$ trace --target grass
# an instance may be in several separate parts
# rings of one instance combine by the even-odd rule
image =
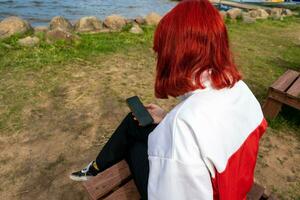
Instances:
[[[90,35],[86,34],[81,35],[81,40],[73,43],[58,42],[53,45],[48,44],[44,41],[36,48],[22,48],[16,43],[20,36],[14,36],[0,43],[0,56],[1,58],[0,69],[10,68],[40,68],[45,65],[54,64],[78,58],[87,58],[99,54],[108,54],[122,51],[124,52],[132,48],[136,50],[142,50],[148,47],[151,47],[152,36],[154,28],[152,27],[143,27],[145,33],[142,35],[137,35],[131,34],[126,31],[127,27],[122,33],[106,33]],[[42,40],[43,35],[38,35]]]

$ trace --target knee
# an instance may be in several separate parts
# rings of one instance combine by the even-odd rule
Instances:
[[[131,123],[135,122],[134,118],[134,114],[133,116],[132,112],[130,112],[126,115],[125,120],[126,121],[129,123]]]
[[[124,120],[128,123],[126,124],[135,125],[133,126],[138,126],[139,125],[137,120],[134,119],[134,114],[133,116],[132,112],[129,112],[126,116]]]
[[[133,112],[130,112],[126,115],[125,119],[128,120],[135,120],[133,119],[134,117],[132,113]]]

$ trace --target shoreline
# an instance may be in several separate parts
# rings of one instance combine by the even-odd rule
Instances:
[[[166,0],[143,0],[139,1],[133,0],[126,1],[120,0],[116,0],[113,2],[108,2],[103,0],[95,1],[91,1],[79,0],[73,1],[69,0],[63,1],[40,0],[32,1],[26,0],[24,1],[18,0],[14,1],[10,1],[0,2],[0,20],[10,16],[18,16],[29,21],[36,26],[44,25],[51,20],[54,16],[63,16],[72,21],[75,21],[85,16],[90,16],[88,15],[96,16],[101,19],[103,19],[107,16],[113,14],[117,14],[123,16],[127,18],[134,18],[139,15],[144,16],[153,11],[163,15],[175,6],[179,2],[175,2]],[[37,7],[35,2],[40,3]]]
[[[8,38],[14,35],[22,36],[28,36],[24,38],[19,38],[18,43],[22,46],[32,47],[40,44],[40,39],[45,40],[49,43],[55,42],[61,40],[72,42],[80,39],[80,33],[91,34],[105,32],[119,32],[125,29],[131,33],[136,34],[143,34],[143,30],[140,26],[144,25],[157,26],[163,16],[155,12],[151,12],[144,17],[140,16],[133,18],[126,18],[120,15],[113,14],[101,19],[95,16],[86,16],[79,19],[71,21],[62,16],[53,17],[47,25],[39,26],[33,26],[30,22],[18,17],[9,17],[0,21],[0,40]],[[284,18],[298,14],[298,12],[293,13],[290,9],[274,8],[246,7],[248,8],[232,8],[226,11],[222,10],[219,11],[220,15],[225,22],[228,21],[235,22],[240,19],[243,23],[250,24],[254,23],[258,20],[265,20],[269,19],[276,20],[284,20]],[[41,33],[44,34],[43,38],[36,37]]]

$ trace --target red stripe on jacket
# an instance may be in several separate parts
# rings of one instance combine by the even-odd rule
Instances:
[[[267,122],[264,118],[261,123],[248,137],[243,144],[230,158],[225,169],[222,173],[218,173],[216,169],[216,174],[212,181],[213,188],[214,192],[214,200],[242,200],[246,199],[246,195],[250,190],[252,186],[254,179],[254,171],[256,163],[258,153],[259,145],[259,140],[266,130],[267,126]]]

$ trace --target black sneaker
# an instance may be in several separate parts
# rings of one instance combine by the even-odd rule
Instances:
[[[85,168],[80,171],[74,172],[70,175],[70,179],[74,180],[75,181],[86,181],[91,178],[97,175],[98,174],[98,170],[93,166],[93,163],[96,161],[93,161],[89,163]]]

